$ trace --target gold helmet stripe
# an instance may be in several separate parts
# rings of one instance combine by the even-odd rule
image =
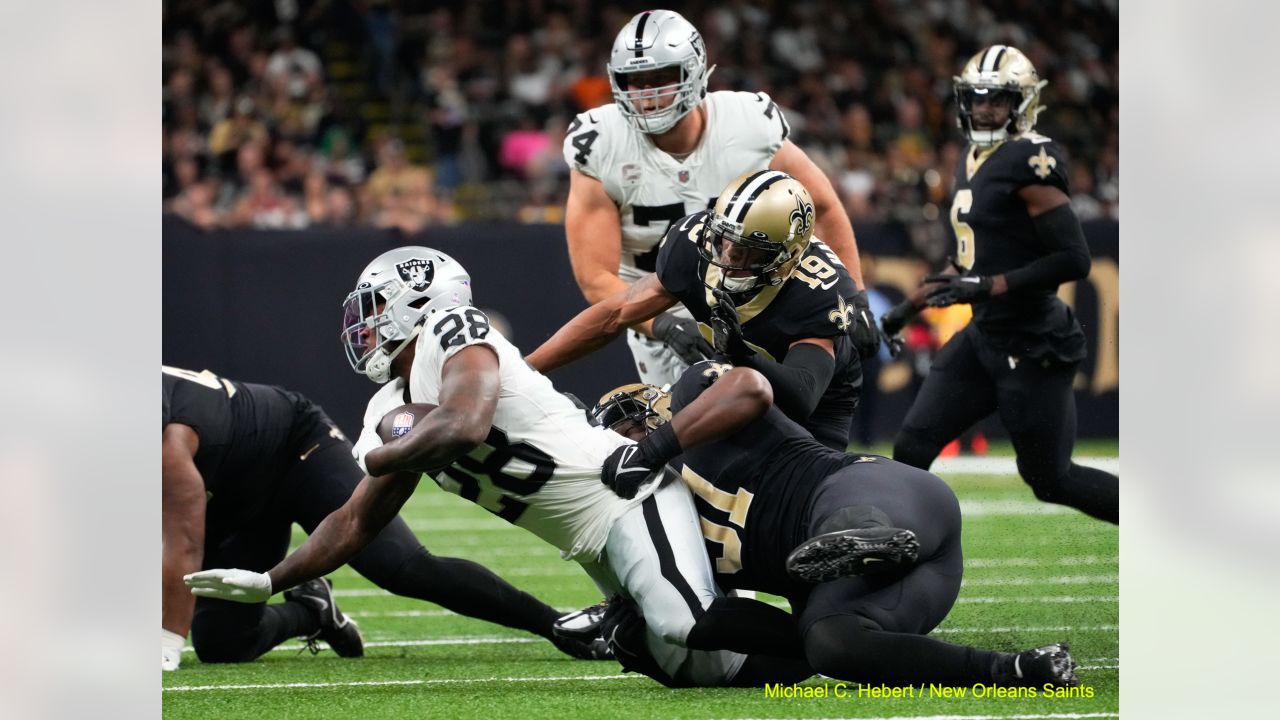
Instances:
[[[1006,46],[1002,45],[992,45],[987,51],[982,64],[982,72],[993,72],[999,69],[1001,60],[1005,54]]]
[[[734,222],[743,223],[756,197],[774,183],[780,180],[790,178],[784,173],[772,170],[766,170],[749,178],[735,195],[726,208],[725,215]]]

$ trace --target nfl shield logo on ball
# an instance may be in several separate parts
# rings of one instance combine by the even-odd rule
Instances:
[[[414,414],[409,412],[403,412],[396,415],[393,420],[391,434],[393,438],[400,437],[408,433],[413,428],[414,420]]]

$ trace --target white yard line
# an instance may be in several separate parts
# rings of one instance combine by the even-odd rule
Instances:
[[[324,688],[374,686],[434,685],[503,682],[576,681],[583,682],[636,679],[644,676],[636,674],[619,675],[580,676],[518,677],[496,677],[476,678],[361,681],[322,683],[237,684],[227,685],[197,685],[165,687],[164,692],[179,692],[233,690],[289,689],[306,688]]]
[[[986,457],[963,456],[937,459],[930,468],[930,471],[945,478],[951,474],[1017,475],[1016,460],[1012,457]],[[1120,470],[1120,459],[1116,457],[1092,456],[1072,457],[1074,462],[1118,475]]]

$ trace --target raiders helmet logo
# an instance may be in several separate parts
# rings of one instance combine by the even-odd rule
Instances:
[[[434,277],[434,266],[432,260],[413,258],[395,265],[397,273],[402,280],[410,285],[412,290],[416,292],[422,292],[429,287]]]

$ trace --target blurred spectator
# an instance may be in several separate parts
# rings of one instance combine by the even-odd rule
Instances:
[[[374,224],[380,227],[395,227],[419,229],[431,220],[435,210],[435,200],[431,190],[431,176],[424,167],[409,164],[402,141],[396,138],[388,138],[381,142],[378,152],[378,165],[364,186],[364,204],[370,211]]]
[[[243,191],[233,206],[228,219],[228,224],[233,227],[251,227],[259,229],[299,229],[307,226],[307,217],[295,199],[284,194],[278,186],[269,170],[262,168],[253,172],[250,178],[249,186]]]
[[[234,154],[246,143],[265,143],[269,137],[266,126],[255,117],[256,106],[253,100],[245,95],[236,100],[232,116],[217,123],[210,133],[208,144],[209,152],[216,157],[224,157]],[[224,165],[230,160],[225,159],[221,161]]]
[[[322,80],[322,68],[320,60],[315,53],[298,45],[292,28],[283,25],[276,32],[277,47],[270,56],[265,69],[265,78],[269,85],[284,89],[291,98],[303,98],[310,94],[313,88],[318,87]]]
[[[248,181],[237,169],[235,152],[249,140],[262,146],[275,182],[300,195],[308,171],[292,159],[302,147],[329,182],[359,193],[359,221],[409,227],[449,217],[432,190],[459,203],[459,217],[554,218],[539,209],[566,194],[568,181],[559,168],[542,165],[542,145],[564,132],[545,123],[609,101],[609,85],[603,70],[614,34],[634,10],[626,4],[482,2],[455,4],[354,0],[254,5],[215,0],[195,4],[165,0],[163,114],[165,137],[165,197],[189,194],[177,177],[177,159],[202,157],[219,206],[228,207]],[[1058,140],[1071,155],[1074,203],[1084,216],[1118,217],[1119,32],[1116,3],[1076,0],[1053,4],[1003,0],[879,0],[873,3],[834,3],[818,0],[758,4],[747,0],[690,1],[678,9],[702,31],[715,71],[710,88],[768,92],[786,113],[794,138],[835,180],[854,220],[904,224],[923,256],[940,260],[946,254],[950,189],[958,146],[950,78],[982,46],[999,42],[1019,45],[1049,81],[1037,130]],[[369,141],[394,134],[412,144],[392,159]],[[367,152],[378,166],[364,188]],[[431,167],[408,164],[405,152],[431,161]]]

